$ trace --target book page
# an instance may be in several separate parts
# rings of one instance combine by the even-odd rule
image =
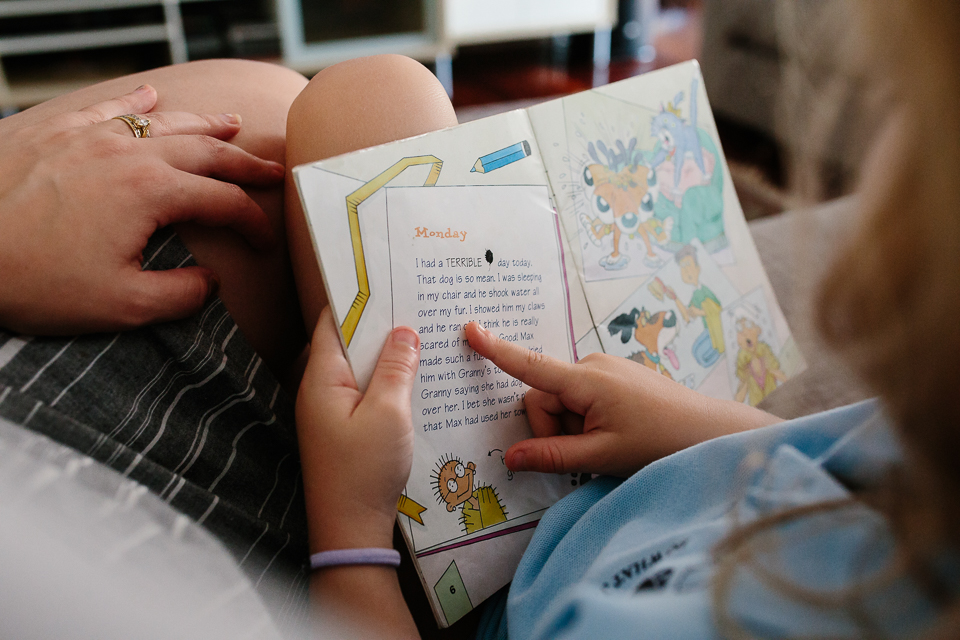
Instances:
[[[744,401],[753,404],[805,367],[762,266],[734,190],[697,63],[689,62],[529,108],[528,112],[554,193],[564,235],[595,326],[576,331],[578,356],[598,350],[627,357],[713,397],[735,399],[741,383],[727,373],[738,355],[727,348],[728,320],[743,296],[754,293],[757,322],[770,336],[783,374]]]
[[[571,363],[575,359],[570,299],[559,223],[526,114],[517,112],[298,168],[295,172],[332,306],[350,362],[361,388],[366,386],[384,340],[395,325],[414,327],[421,339],[421,358],[412,398],[415,444],[413,470],[398,507],[400,524],[441,627],[453,623],[509,581],[543,511],[586,478],[508,471],[503,456],[511,444],[531,436],[522,400],[528,388],[473,351],[464,339],[463,325],[476,319],[501,338]]]
[[[401,525],[428,585],[435,586],[448,570],[457,573],[458,586],[477,603],[511,579],[514,560],[501,564],[496,538],[531,533],[545,509],[570,490],[570,478],[542,474],[509,472],[504,463],[504,452],[513,443],[530,436],[522,400],[527,388],[470,349],[463,339],[463,324],[476,319],[501,338],[569,362],[573,359],[570,321],[567,309],[556,217],[549,204],[546,187],[519,186],[388,189],[386,199],[390,245],[394,323],[414,326],[421,336],[421,359],[412,402],[416,437],[415,458],[405,497],[426,510],[416,519],[402,518]],[[434,591],[447,618],[459,612],[445,601],[450,585]]]

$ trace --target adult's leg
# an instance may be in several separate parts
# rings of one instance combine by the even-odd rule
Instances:
[[[330,67],[317,74],[292,104],[287,123],[287,141],[286,220],[288,241],[305,325],[311,332],[327,302],[321,276],[290,170],[297,165],[456,125],[457,121],[451,104],[439,81],[421,64],[404,56],[383,55],[352,60]]]
[[[128,92],[142,84],[150,84],[158,90],[158,101],[154,111],[185,111],[197,113],[236,113],[242,117],[243,125],[239,134],[230,142],[260,157],[279,162],[284,162],[286,121],[289,107],[308,81],[300,74],[276,65],[240,60],[212,60],[165,67],[101,83],[52,100],[0,121],[0,134],[58,114],[79,109]],[[295,389],[298,378],[294,364],[306,341],[306,334],[302,326],[285,239],[283,216],[283,190],[280,186],[270,189],[247,188],[247,192],[264,210],[272,223],[279,242],[275,248],[266,252],[255,251],[235,231],[189,224],[176,225],[176,231],[200,265],[214,269],[221,279],[220,297],[248,340],[280,379]]]

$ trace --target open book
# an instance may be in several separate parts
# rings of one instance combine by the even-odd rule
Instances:
[[[450,625],[509,581],[545,509],[590,478],[579,474],[511,473],[504,464],[504,453],[511,444],[531,436],[522,403],[526,387],[471,350],[463,337],[463,325],[475,319],[502,338],[571,363],[594,351],[626,357],[707,395],[755,404],[804,366],[760,262],[731,183],[696,62],[691,62],[521,110],[299,167],[294,172],[344,348],[361,389],[366,387],[387,334],[394,326],[411,325],[421,337],[421,359],[412,401],[416,445],[412,473],[397,509],[400,525],[440,626]]]

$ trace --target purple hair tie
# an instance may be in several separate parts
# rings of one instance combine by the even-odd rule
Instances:
[[[310,556],[311,571],[324,567],[348,565],[387,565],[395,567],[400,565],[400,554],[396,549],[376,548],[356,548],[354,549],[341,549],[318,552]]]

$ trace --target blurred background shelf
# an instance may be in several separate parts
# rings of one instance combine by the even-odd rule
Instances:
[[[610,60],[610,34],[617,21],[617,0],[324,0],[277,0],[278,17],[284,64],[307,74],[340,61],[359,56],[390,52],[402,54],[432,63],[437,75],[449,93],[453,93],[453,57],[460,46],[542,38],[563,38],[575,33],[594,33],[596,44],[594,54],[595,66],[605,70]]]
[[[222,0],[0,0],[0,109],[9,112],[46,100],[90,83],[162,64],[186,62],[189,58],[181,5],[204,2],[222,2]]]
[[[842,68],[823,67],[821,58],[842,59],[842,55],[821,55],[843,44],[849,0],[0,0],[0,117],[95,82],[180,61],[219,57],[241,57],[284,64],[309,76],[328,65],[354,57],[382,53],[402,53],[430,65],[449,93],[462,122],[583,90],[693,58],[700,58],[706,85],[734,181],[749,218],[784,208],[789,161],[799,153],[814,161],[826,198],[851,191],[871,120],[865,116],[858,81]],[[821,122],[819,139],[809,137],[799,115],[820,113],[816,108],[791,105],[799,88],[808,96],[829,95],[840,110],[832,131]]]
[[[356,57],[386,53],[396,53],[430,62],[439,56],[449,56],[450,50],[443,40],[440,0],[276,0],[277,20],[284,64],[309,75],[327,66]]]

